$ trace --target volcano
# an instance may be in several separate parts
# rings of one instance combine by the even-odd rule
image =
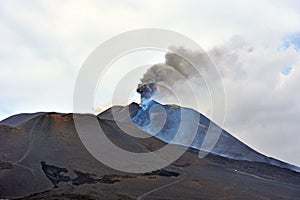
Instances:
[[[243,143],[203,115],[191,109],[173,105],[162,105],[154,101],[149,101],[145,108],[135,103],[125,106],[114,106],[103,112],[97,116],[90,114],[38,113],[16,115],[0,122],[0,198],[19,199],[300,199],[300,171],[298,167],[261,154]],[[198,128],[191,144],[180,158],[166,167],[145,173],[130,173],[118,171],[103,164],[94,158],[86,149],[82,143],[75,128],[74,119],[81,119],[88,127],[92,120],[97,120],[108,138],[116,145],[123,149],[131,152],[142,153],[153,152],[169,144],[174,151],[188,145],[187,139],[190,133],[189,124],[193,123]],[[202,144],[210,125],[216,130],[221,130],[221,134],[216,144],[205,158],[200,159],[199,154],[202,150]],[[174,140],[181,122],[185,136]],[[149,137],[135,137],[124,132],[120,125],[124,126],[126,130],[137,135]],[[181,114],[183,111],[189,120],[184,119]]]
[[[283,162],[279,160],[266,156],[256,151],[240,141],[236,138],[203,115],[192,109],[188,108],[180,107],[176,105],[162,105],[152,99],[146,106],[140,107],[135,102],[125,107],[119,106],[110,108],[98,116],[99,118],[131,124],[134,123],[142,130],[167,143],[171,142],[177,145],[188,146],[197,150],[204,151],[201,146],[206,135],[209,127],[221,133],[219,139],[210,152],[216,155],[232,159],[252,161],[265,163],[300,172],[300,168]],[[194,124],[197,128],[197,132],[191,144],[188,143],[189,135],[189,128]],[[183,137],[173,140],[178,131],[180,122],[185,131]],[[162,127],[158,130],[157,126],[160,126],[162,121],[165,121]],[[182,112],[187,120],[181,119],[183,115]],[[128,109],[129,115],[124,114]],[[130,117],[124,117],[126,116],[132,116]]]

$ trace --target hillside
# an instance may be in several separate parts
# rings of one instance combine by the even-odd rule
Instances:
[[[186,199],[300,199],[300,174],[294,171],[261,162],[231,159],[214,154],[210,154],[202,160],[198,156],[199,150],[192,148],[188,149],[178,160],[165,168],[150,172],[136,174],[122,172],[109,168],[92,157],[82,144],[74,126],[74,118],[85,120],[88,126],[91,119],[97,119],[108,137],[113,143],[126,150],[140,153],[154,151],[163,147],[166,143],[154,137],[139,138],[128,135],[112,120],[98,118],[93,115],[71,114],[45,113],[32,118],[14,127],[0,126],[1,145],[0,150],[0,198],[45,199]],[[125,128],[137,134],[144,135],[148,134],[132,124],[122,123]],[[172,147],[175,151],[182,146],[173,144]]]

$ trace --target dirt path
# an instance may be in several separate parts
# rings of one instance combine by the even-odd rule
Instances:
[[[17,162],[18,163],[22,162],[25,159],[32,149],[33,142],[34,138],[33,136],[33,132],[38,122],[40,121],[41,117],[42,116],[39,116],[34,123],[29,132],[28,140],[27,145],[27,146],[26,150],[24,154]]]
[[[278,181],[270,179],[265,178],[252,174],[245,172],[239,171],[235,171],[235,172],[240,174],[249,176],[257,179],[265,181],[278,182]]]
[[[184,181],[186,179],[186,175],[184,171],[183,172],[183,176],[179,179],[175,181],[164,185],[153,189],[147,192],[142,195],[137,197],[137,200],[141,200],[143,199],[150,194],[165,188],[178,183]]]

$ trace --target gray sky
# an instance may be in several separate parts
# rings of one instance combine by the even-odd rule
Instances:
[[[77,74],[82,64],[89,54],[99,45],[106,40],[117,34],[134,29],[150,27],[174,30],[191,38],[211,53],[214,60],[220,68],[226,92],[226,114],[225,129],[252,147],[265,154],[299,165],[300,139],[299,126],[300,112],[300,95],[298,87],[300,83],[300,4],[296,1],[213,1],[51,1],[31,1],[1,0],[0,5],[0,104],[0,119],[21,112],[49,111],[72,112],[72,99],[74,86]],[[164,62],[163,52],[145,52],[132,55],[118,61],[115,66],[128,66]],[[118,81],[122,74],[113,73],[107,77],[107,87],[97,97],[97,106],[103,107],[108,106],[111,93],[110,89],[114,81]],[[138,78],[131,83],[135,85],[139,82]]]

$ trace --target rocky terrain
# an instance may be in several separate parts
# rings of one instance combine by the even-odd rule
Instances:
[[[122,112],[125,107],[114,107],[118,114],[118,119],[111,118],[111,110],[104,111],[100,116],[81,114],[42,113],[27,115],[20,120],[14,118],[19,116],[13,116],[8,119],[13,123],[4,123],[9,120],[1,121],[0,130],[0,198],[17,199],[300,199],[300,174],[288,164],[280,162],[271,163],[272,158],[268,158],[256,152],[246,145],[238,143],[237,139],[232,136],[227,140],[221,138],[217,148],[221,149],[221,145],[235,145],[236,150],[242,150],[236,154],[245,154],[250,159],[239,159],[212,153],[201,160],[198,156],[200,150],[194,147],[187,150],[177,161],[162,169],[144,173],[126,173],[112,169],[95,159],[84,147],[76,131],[74,123],[75,118],[84,120],[88,124],[93,119],[97,119],[107,137],[116,145],[128,151],[141,153],[154,151],[163,147],[167,143],[159,137],[138,138],[128,135],[117,125],[116,120],[123,124],[126,129],[141,135],[149,135],[141,127],[131,123],[129,118],[135,117],[139,111],[139,106],[131,103],[130,110],[130,117]],[[171,147],[175,150],[183,146],[174,143]],[[232,150],[224,148],[224,152]],[[176,109],[170,105],[169,109]]]

